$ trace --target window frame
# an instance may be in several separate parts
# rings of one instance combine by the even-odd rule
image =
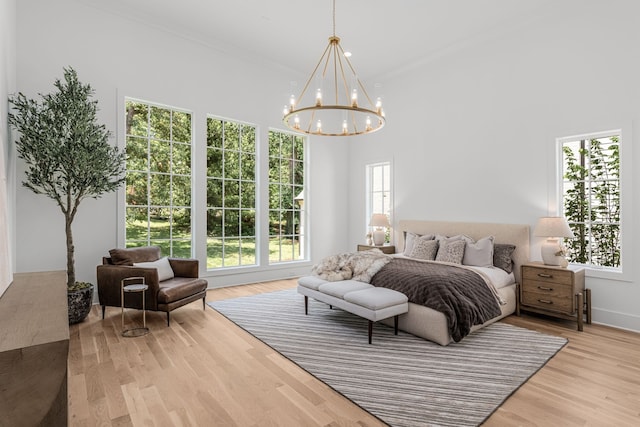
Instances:
[[[633,251],[633,235],[632,224],[627,218],[631,218],[632,194],[630,190],[632,177],[631,170],[632,153],[631,124],[615,127],[610,130],[592,132],[556,138],[556,157],[557,211],[560,216],[564,215],[564,203],[563,184],[564,180],[563,169],[563,145],[568,142],[583,140],[606,138],[616,135],[619,137],[619,159],[620,163],[619,176],[620,218],[619,224],[620,228],[621,254],[619,267],[611,267],[588,264],[571,264],[584,267],[588,277],[630,282],[633,276],[633,262],[631,258]]]
[[[170,239],[152,239],[149,222],[149,209],[153,206],[151,198],[151,175],[168,175],[171,186],[169,193],[169,206],[161,205],[157,207],[165,206],[172,214],[175,209],[189,208],[189,243],[190,249],[189,257],[194,257],[196,250],[195,246],[196,242],[194,230],[195,223],[194,208],[194,156],[195,144],[194,111],[185,108],[175,107],[134,97],[124,96],[120,104],[122,109],[121,117],[123,118],[122,134],[123,140],[122,147],[126,152],[128,137],[143,138],[147,140],[147,170],[142,172],[147,174],[147,202],[145,206],[147,210],[147,232],[146,245],[155,244],[159,241],[167,241],[169,245],[169,251],[163,250],[163,256],[183,256],[187,254],[174,254],[174,241],[187,241],[187,239],[173,239],[173,221],[169,225]],[[152,108],[164,109],[171,112],[170,124],[171,128],[169,140],[161,140],[170,142],[171,149],[169,157],[172,170],[173,166],[173,144],[189,145],[190,156],[189,163],[189,174],[170,173],[152,172],[150,160],[150,148],[153,141],[160,141],[147,132],[147,136],[127,134],[127,110],[126,106],[129,102],[147,105],[148,110],[147,117],[147,131],[150,131],[150,117]],[[181,141],[173,140],[173,113],[182,113],[190,115],[190,123],[189,127],[190,139],[188,143]],[[189,177],[189,196],[190,206],[174,205],[173,186],[174,177]],[[119,246],[128,247],[126,218],[128,205],[127,200],[126,181],[122,191],[122,208],[118,210],[122,225],[118,227],[119,231],[118,236]],[[131,169],[127,166],[125,170],[125,178],[130,171],[136,171],[136,169]],[[141,242],[143,240],[132,240]]]
[[[253,268],[260,265],[260,245],[258,205],[259,201],[258,195],[259,169],[258,145],[259,128],[257,124],[227,118],[207,113],[205,127],[207,136],[205,140],[206,160],[204,175],[205,183],[205,224],[209,218],[209,211],[213,209],[219,209],[223,211],[222,222],[222,236],[218,236],[222,239],[222,265],[218,267],[209,267],[209,246],[208,241],[210,237],[207,223],[205,234],[205,245],[206,249],[205,262],[205,269],[209,272],[241,268]],[[217,178],[209,175],[208,154],[209,149],[220,151],[223,159],[227,152],[237,154],[241,174],[242,154],[248,154],[253,156],[253,180],[240,176],[236,178],[227,176],[224,170],[224,159],[223,162],[221,179],[223,184],[221,197],[223,201],[222,205],[217,207],[209,207],[209,180]],[[238,210],[239,231],[238,236],[233,236],[234,239],[238,239],[239,243],[238,251],[239,263],[232,265],[225,265],[226,255],[225,247],[226,235],[226,211]],[[241,129],[245,127],[253,128],[253,153],[243,150],[241,139],[239,137],[237,149],[227,148],[224,137],[225,129],[225,123],[231,123]],[[222,146],[217,148],[210,146],[208,138],[209,120],[221,121],[223,128]],[[238,186],[239,203],[237,207],[226,207],[225,190],[227,182],[236,182]],[[242,212],[253,210],[254,226],[254,234],[250,236],[244,236],[241,228],[242,220]],[[242,240],[253,240],[254,248],[254,263],[242,264]],[[242,193],[243,183],[249,183],[253,185],[253,208],[247,208],[242,205]]]
[[[374,213],[383,213],[388,216],[390,224],[393,225],[393,166],[390,160],[367,163],[365,166],[365,171],[366,177],[365,181],[366,189],[365,228],[365,234],[370,233],[372,229],[369,225],[371,218]],[[373,206],[375,197],[374,193],[382,192],[383,202],[383,211],[384,209],[384,197],[388,199],[387,203],[388,207],[385,212],[380,212]],[[374,191],[375,170],[382,167],[382,191]],[[393,244],[393,234],[388,228],[384,244]],[[388,189],[384,189],[385,179],[384,167],[388,167]]]
[[[267,266],[275,267],[288,265],[292,263],[309,262],[309,225],[308,208],[309,204],[308,195],[308,164],[309,140],[307,136],[302,134],[275,128],[269,128],[267,134],[267,143],[265,148],[267,161],[266,172],[267,199],[266,208],[267,212],[266,219],[266,247],[268,251],[265,261]],[[296,197],[301,193],[295,190],[293,208],[289,211],[294,213],[299,212],[298,233],[288,234],[284,234],[280,232],[277,236],[289,236],[298,237],[298,245],[300,256],[290,260],[286,259],[282,260],[282,243],[279,244],[280,249],[279,251],[278,260],[272,260],[269,251],[271,244],[271,240],[277,235],[273,235],[271,231],[271,215],[273,210],[270,204],[271,190],[272,185],[277,184],[280,188],[283,184],[281,180],[276,182],[271,180],[271,159],[276,157],[271,155],[271,137],[272,133],[276,133],[289,136],[293,138],[301,138],[303,146],[301,164],[303,168],[303,174],[302,192],[305,198],[300,201],[296,201]],[[288,211],[290,210],[282,208],[282,202],[278,211]],[[278,158],[281,162],[283,158],[280,151]],[[294,181],[293,185],[295,188],[296,184]],[[296,161],[295,156],[292,160]]]

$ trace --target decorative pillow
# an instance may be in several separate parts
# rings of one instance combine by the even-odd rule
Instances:
[[[434,260],[438,251],[439,242],[435,240],[428,240],[420,238],[415,240],[413,247],[410,253],[406,256],[417,259],[428,260]]]
[[[512,254],[516,248],[516,246],[511,244],[502,244],[497,243],[494,244],[493,261],[493,266],[500,268],[509,274],[513,271],[513,267]]]
[[[493,267],[494,241],[494,236],[489,236],[481,239],[476,242],[467,242],[464,253],[462,264],[466,265],[484,267]]]
[[[156,261],[135,263],[133,265],[137,267],[148,268],[156,268],[158,272],[158,280],[162,282],[163,281],[168,280],[174,278],[174,273],[169,262],[168,257],[164,257]]]
[[[417,239],[430,240],[434,240],[435,236],[431,234],[423,235],[419,235],[415,233],[409,232],[405,232],[405,247],[403,253],[406,256],[411,256],[410,254],[413,248],[414,244]]]
[[[458,264],[461,264],[463,259],[466,241],[462,239],[453,240],[447,239],[443,239],[439,241],[439,246],[436,257],[436,261],[446,262]]]
[[[128,265],[130,266],[138,262],[147,262],[159,260],[161,254],[160,247],[156,246],[146,246],[144,247],[111,249],[109,252],[112,264],[117,265]]]

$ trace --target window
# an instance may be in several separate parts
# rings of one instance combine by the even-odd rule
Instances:
[[[256,126],[210,117],[207,120],[207,268],[236,267],[256,264]]]
[[[269,263],[277,263],[304,259],[304,185],[304,158],[305,138],[298,135],[272,130],[269,134]]]
[[[366,165],[367,180],[366,178],[367,188],[367,205],[366,214],[367,234],[371,231],[368,225],[372,215],[375,213],[382,213],[387,215],[391,221],[391,166],[390,162],[383,162],[379,163]],[[390,231],[388,228],[385,243],[390,242]]]
[[[191,161],[192,139],[191,113],[135,100],[125,99],[126,127],[126,214],[125,239],[127,247],[154,245],[160,246],[164,255],[179,257],[192,257],[191,210]]]
[[[571,262],[599,267],[621,267],[620,181],[620,131],[560,139],[562,158],[562,210],[576,238],[566,240],[568,254],[567,259]]]

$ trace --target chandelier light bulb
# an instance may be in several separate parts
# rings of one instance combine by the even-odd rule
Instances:
[[[295,97],[294,95],[291,95],[289,103],[289,113],[291,110],[292,112],[295,107],[296,102]]]
[[[342,128],[343,134],[347,134],[348,132],[348,127],[347,120],[343,120]]]
[[[356,108],[358,105],[358,96],[357,89],[354,88],[352,91],[351,99],[351,103],[352,107]]]
[[[366,119],[366,124],[365,128],[367,131],[371,130],[371,119],[368,115]]]
[[[288,107],[285,105],[283,109],[283,115],[285,115],[289,113],[290,112]]]
[[[322,92],[320,88],[318,88],[316,94],[316,106],[322,106]]]
[[[318,120],[316,125],[316,129],[317,133],[321,133],[322,131],[322,127],[321,120]]]
[[[379,115],[380,113],[381,115],[382,107],[382,102],[380,97],[378,97],[376,101],[376,109]]]
[[[296,129],[300,129],[300,119],[298,115],[297,114],[294,118],[294,128]]]

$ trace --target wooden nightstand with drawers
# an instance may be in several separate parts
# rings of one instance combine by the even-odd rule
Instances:
[[[522,277],[519,294],[520,301],[519,309],[564,319],[575,320],[579,331],[583,331],[583,318],[585,313],[587,323],[591,323],[591,290],[585,288],[585,270],[581,267],[572,267],[567,268],[545,265],[538,262],[522,264]]]
[[[376,246],[372,245],[358,244],[357,247],[357,251],[364,251],[376,248],[381,250],[384,254],[394,254],[395,252],[395,247],[394,245],[390,245]]]

